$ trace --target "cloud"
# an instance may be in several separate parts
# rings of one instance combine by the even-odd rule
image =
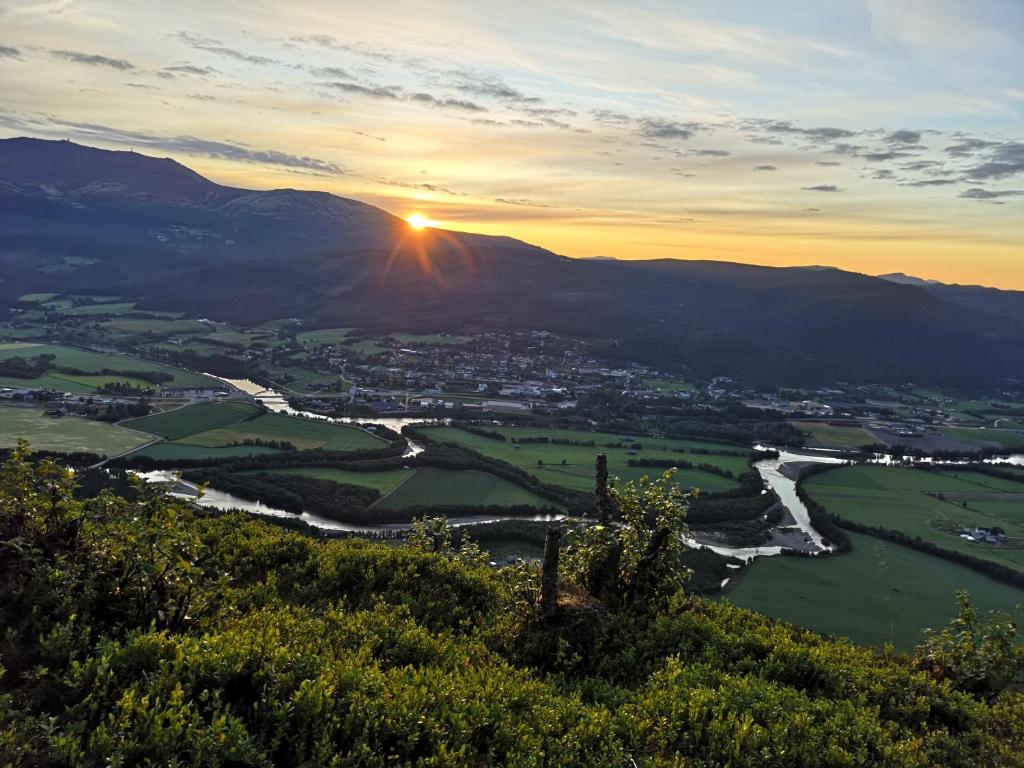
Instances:
[[[135,66],[127,60],[111,58],[106,56],[95,54],[91,54],[70,50],[50,50],[51,55],[71,62],[93,66],[98,66],[107,67],[123,71],[134,70]]]
[[[0,45],[0,59],[8,58],[19,59],[21,58],[19,49],[12,46]]]
[[[410,94],[407,98],[410,100],[428,104],[441,108],[448,108],[472,112],[488,112],[487,108],[468,100],[447,98],[438,98],[429,93],[419,92]]]
[[[891,133],[883,139],[886,143],[906,144],[916,144],[920,142],[921,136],[921,132],[906,130],[899,130]]]
[[[911,182],[904,182],[901,186],[919,187],[944,186],[959,183],[960,180],[948,178],[942,179],[931,179],[919,180]]]
[[[182,31],[171,35],[176,39],[194,49],[253,64],[264,65],[279,63],[276,59],[250,53],[224,45],[221,41],[203,36]]]
[[[911,153],[890,150],[889,151],[865,153],[861,156],[868,161],[879,162],[913,156]]]
[[[9,127],[76,138],[83,141],[96,141],[128,147],[151,149],[163,152],[188,154],[255,164],[272,166],[329,176],[348,175],[349,171],[336,163],[308,156],[302,156],[271,149],[255,149],[238,143],[208,139],[187,135],[168,135],[145,131],[126,130],[100,124],[66,121],[50,116],[24,119],[9,113],[0,113],[0,123]]]
[[[450,73],[456,77],[452,85],[454,89],[471,95],[508,102],[527,104],[541,103],[541,98],[527,95],[507,84],[496,76],[479,74],[460,70]]]
[[[987,161],[968,170],[966,174],[967,178],[976,180],[1004,178],[1024,172],[1024,143],[1018,142],[1007,142],[998,145],[989,157]]]
[[[333,66],[326,67],[314,67],[309,70],[314,76],[325,78],[349,79],[353,79],[352,75],[344,68]]]
[[[331,82],[326,84],[327,87],[345,92],[381,99],[398,99],[400,93],[403,89],[399,86],[366,86],[353,83],[349,83]]]
[[[802,187],[803,190],[821,192],[835,193],[843,191],[842,188],[832,184],[821,184],[812,186]]]
[[[777,166],[770,164],[765,164],[759,165],[753,167],[753,171],[773,171],[777,170]]]
[[[977,152],[991,147],[998,146],[1001,142],[978,139],[971,137],[967,137],[961,139],[958,143],[946,147],[944,150],[947,154],[958,157],[967,157]]]
[[[655,117],[643,118],[638,121],[639,126],[638,130],[641,136],[652,139],[689,139],[698,131],[702,129],[702,124],[693,122],[684,123]]]
[[[676,152],[678,156],[694,156],[717,157],[723,157],[730,156],[731,152],[725,150],[709,149],[691,149],[680,152]]]
[[[169,73],[175,76],[179,74],[197,76],[209,76],[219,74],[219,71],[212,67],[208,66],[201,66],[190,64],[179,64],[162,68],[158,74],[165,73]]]
[[[798,136],[817,143],[856,136],[858,132],[846,129],[825,126],[819,127],[805,128],[794,124],[790,121],[759,119],[749,119],[744,121],[746,128],[777,134],[788,134]]]
[[[985,202],[994,202],[999,203],[1000,198],[1024,196],[1024,190],[1015,190],[995,191],[978,188],[970,188],[960,193],[959,197],[971,200]]]
[[[815,165],[830,167],[836,166],[840,166],[842,164],[838,161],[819,161],[815,161]]]

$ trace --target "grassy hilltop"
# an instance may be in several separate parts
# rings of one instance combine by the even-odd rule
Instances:
[[[429,552],[423,545],[392,547],[353,540],[324,542],[236,515],[200,516],[181,503],[137,487],[78,501],[68,472],[48,463],[32,466],[17,452],[0,470],[0,617],[0,764],[44,766],[157,765],[247,766],[296,765],[713,766],[1020,765],[1024,747],[1020,694],[973,695],[953,685],[963,681],[934,668],[928,673],[902,655],[886,655],[781,624],[740,608],[676,594],[642,608],[606,605],[567,589],[554,612],[543,619],[536,609],[536,574],[524,568],[488,569],[472,546]]]

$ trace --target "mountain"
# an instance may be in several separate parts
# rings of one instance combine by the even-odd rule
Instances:
[[[829,268],[772,268],[711,261],[569,259],[517,240],[430,229],[415,232],[403,221],[373,206],[327,193],[290,190],[253,191],[218,185],[172,160],[90,148],[67,142],[20,138],[0,141],[0,300],[9,305],[25,292],[46,291],[113,294],[138,298],[140,307],[184,311],[245,323],[295,315],[321,325],[357,325],[379,330],[433,330],[544,329],[598,341],[609,356],[778,384],[849,381],[920,382],[974,387],[1024,377],[1024,293],[903,283]]]

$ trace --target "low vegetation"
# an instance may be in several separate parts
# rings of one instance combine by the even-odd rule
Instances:
[[[1001,689],[1017,664],[1003,640],[1008,629],[962,618],[946,638],[931,639],[916,660],[832,641],[738,608],[685,595],[676,589],[686,572],[670,551],[652,545],[663,525],[676,527],[686,506],[667,485],[624,488],[607,513],[623,522],[617,567],[601,567],[618,599],[599,599],[587,588],[588,563],[606,563],[608,538],[595,530],[565,550],[559,602],[542,612],[540,575],[528,568],[489,569],[472,543],[455,544],[444,525],[422,525],[405,548],[349,540],[321,542],[234,514],[205,518],[181,503],[142,488],[78,500],[69,473],[48,462],[31,466],[20,449],[0,468],[0,636],[0,764],[98,766],[139,764],[223,766],[316,765],[417,765],[858,766],[1014,766],[1024,751],[1021,695]],[[960,639],[965,626],[980,632],[979,642],[968,646]]]

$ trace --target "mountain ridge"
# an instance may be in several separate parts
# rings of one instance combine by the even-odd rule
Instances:
[[[24,293],[45,290],[101,292],[138,298],[142,308],[185,311],[245,323],[297,315],[316,325],[358,325],[382,331],[410,329],[457,331],[542,329],[593,340],[609,353],[657,365],[778,383],[877,380],[975,385],[987,380],[1024,379],[1024,293],[939,285],[909,285],[832,268],[763,266],[714,261],[571,259],[514,239],[435,229],[413,231],[404,221],[374,206],[328,193],[287,190],[254,191],[219,185],[173,160],[35,139],[0,139],[0,267],[8,278],[0,282],[0,297],[9,303]],[[69,265],[68,257],[88,257],[90,266]]]

